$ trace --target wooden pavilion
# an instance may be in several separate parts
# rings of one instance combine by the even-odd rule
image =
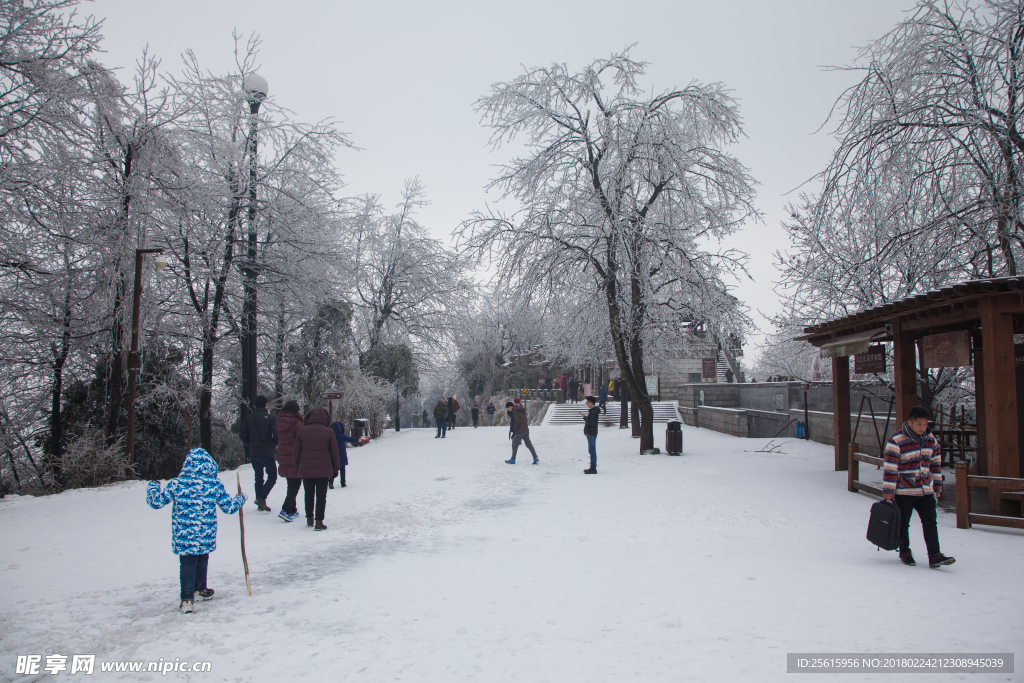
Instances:
[[[856,462],[880,462],[879,458],[857,454],[851,444],[850,355],[857,356],[857,364],[878,361],[879,349],[871,343],[891,342],[895,390],[895,425],[905,421],[911,408],[918,404],[917,368],[974,366],[977,433],[977,459],[969,471],[967,463],[956,463],[958,523],[965,528],[972,522],[1024,528],[1020,507],[1024,480],[1020,479],[1024,466],[1024,412],[1017,398],[1019,386],[1024,393],[1024,344],[1015,348],[1014,335],[1024,333],[1024,276],[968,281],[805,328],[802,339],[821,349],[822,356],[832,358],[835,456],[836,471],[850,469],[850,489],[878,493],[877,489],[856,481]],[[988,487],[989,515],[971,515],[969,486]]]

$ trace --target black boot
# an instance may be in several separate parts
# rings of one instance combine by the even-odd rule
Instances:
[[[307,517],[307,526],[309,527],[313,527],[314,525],[314,521],[313,517]]]
[[[900,550],[899,556],[902,563],[909,566],[916,566],[916,563],[910,550],[910,549]]]
[[[584,469],[584,474],[597,474],[597,471],[596,466],[591,466],[591,467],[585,470]]]

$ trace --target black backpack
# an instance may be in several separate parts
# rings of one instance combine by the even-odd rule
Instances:
[[[898,506],[892,501],[883,500],[872,504],[866,538],[881,549],[887,550],[895,550],[899,548],[902,528],[902,513]]]

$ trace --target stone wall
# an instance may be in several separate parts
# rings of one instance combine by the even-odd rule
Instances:
[[[756,438],[796,437],[796,422],[804,422],[803,394],[800,382],[779,382],[751,384],[693,384],[680,387],[679,409],[685,424],[714,430],[736,436]],[[815,442],[834,445],[831,384],[813,385],[808,392],[808,412],[810,439]],[[900,426],[891,418],[886,425],[887,403],[877,399],[874,404],[876,417],[874,426],[866,403],[857,431],[852,438],[860,446],[859,450],[870,455],[880,455],[879,438],[883,441]],[[856,424],[861,395],[876,395],[881,387],[868,385],[854,388],[851,392],[851,434]],[[776,409],[777,395],[782,395],[783,410]],[[700,391],[703,391],[704,404],[700,404]]]

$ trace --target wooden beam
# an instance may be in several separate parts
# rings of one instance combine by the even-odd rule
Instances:
[[[970,489],[968,481],[968,464],[962,460],[955,463],[956,501],[956,511],[957,527],[963,529],[970,528],[969,518],[970,514]]]
[[[897,430],[906,420],[911,408],[918,404],[917,390],[916,357],[916,345],[911,335],[904,330],[904,320],[897,318],[892,322],[893,332],[893,364],[895,387],[895,419]]]
[[[991,297],[980,302],[984,385],[984,400],[986,416],[987,472],[988,476],[1018,478],[1020,475],[1015,373],[1012,315],[997,311],[997,302]],[[995,514],[1001,512],[1003,503],[998,489],[989,488],[989,512]]]
[[[1004,516],[970,513],[968,518],[970,524],[981,524],[1021,529],[1024,529],[1024,518],[1016,518]]]
[[[835,471],[847,470],[849,444],[851,440],[851,423],[849,369],[849,356],[833,357],[832,364],[834,435]]]

